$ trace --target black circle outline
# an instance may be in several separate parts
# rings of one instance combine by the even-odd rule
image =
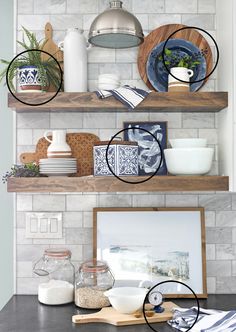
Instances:
[[[172,77],[181,82],[188,83],[195,83],[203,81],[210,77],[215,70],[218,64],[219,60],[219,49],[217,44],[215,40],[211,35],[210,33],[201,28],[192,26],[186,26],[184,27],[179,29],[175,31],[169,36],[165,42],[161,55],[164,66],[167,71]],[[208,35],[213,41],[215,45],[217,52],[217,58],[214,66],[210,73],[203,78],[199,80],[191,81],[192,82],[182,80],[173,75],[167,67],[167,66],[165,63],[165,53],[164,51],[167,43],[171,38],[173,35],[182,30],[186,30],[187,29],[193,29],[202,31]]]
[[[116,133],[111,139],[108,144],[106,149],[106,153],[105,158],[106,156],[106,162],[109,169],[112,174],[118,179],[123,182],[131,184],[138,184],[143,183],[149,180],[154,176],[155,176],[160,168],[161,165],[163,160],[163,153],[162,148],[158,140],[152,133],[145,129],[140,127],[128,127],[130,128],[125,128]],[[125,180],[116,175],[111,168],[109,164],[108,157],[108,150],[112,142],[116,136],[125,131],[127,131],[131,129],[140,129],[150,134],[156,141],[157,142],[160,149],[161,155],[161,157],[159,165],[154,173],[146,179],[135,182]]]
[[[45,104],[49,102],[55,98],[59,92],[62,86],[63,78],[63,73],[60,65],[57,59],[49,53],[45,51],[37,49],[31,49],[22,52],[16,55],[11,61],[8,66],[6,73],[6,82],[8,89],[13,97],[23,104],[30,106],[39,106]],[[55,94],[51,98],[46,101],[41,103],[35,104],[28,103],[21,100],[17,97],[15,95],[12,91],[9,85],[8,79],[8,75],[10,67],[17,57],[18,57],[23,54],[32,51],[36,51],[44,53],[52,57],[57,64],[59,68],[61,77],[61,81],[58,89]]]
[[[144,318],[147,324],[154,332],[159,332],[153,328],[148,321],[145,314],[145,303],[151,291],[157,287],[162,284],[167,283],[173,282],[178,283],[188,288],[193,294],[196,300],[197,304],[197,314],[195,319],[191,327],[184,332],[189,332],[196,323],[198,319],[200,312],[200,307],[199,300],[196,294],[192,289],[191,287],[182,282],[175,280],[165,280],[167,281],[163,281],[153,286],[147,293],[144,300],[142,310]]]

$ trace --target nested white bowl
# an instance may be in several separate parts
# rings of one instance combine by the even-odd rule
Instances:
[[[170,145],[171,143],[172,148],[202,148],[206,147],[207,143],[207,139],[203,138],[181,138],[177,139],[169,139]]]
[[[142,307],[147,291],[148,290],[144,288],[132,287],[116,287],[104,292],[104,295],[108,297],[111,304],[113,308],[117,310],[118,312],[126,314],[131,314]]]
[[[211,169],[214,151],[214,148],[178,148],[174,149],[165,149],[164,151],[165,159],[167,167],[169,173],[175,175],[202,175],[208,173]]]

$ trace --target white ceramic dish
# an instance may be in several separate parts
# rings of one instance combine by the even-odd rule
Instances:
[[[111,304],[114,309],[121,313],[126,314],[131,314],[142,307],[147,291],[145,288],[131,287],[116,287],[104,292],[104,295],[108,297]]]
[[[166,164],[167,166],[168,172],[174,175],[201,175],[205,174],[209,172],[211,168],[213,158],[214,150],[213,148],[178,148],[174,149],[165,149],[164,152]]]
[[[206,147],[207,143],[207,140],[203,138],[182,138],[178,139],[169,139],[170,145],[171,143],[172,148],[201,148]]]

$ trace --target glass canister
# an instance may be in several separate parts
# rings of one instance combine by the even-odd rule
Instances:
[[[90,260],[85,262],[80,266],[77,277],[75,289],[75,304],[80,307],[84,308],[93,309],[99,309],[110,305],[109,299],[104,295],[105,291],[113,287],[115,281],[113,276],[106,262],[94,260]]]
[[[35,264],[34,269],[34,273],[41,277],[42,282],[40,282],[38,289],[38,298],[39,302],[49,305],[58,305],[63,304],[70,303],[74,301],[74,288],[75,272],[73,264],[71,262],[71,252],[66,249],[55,249],[51,248],[45,250],[43,257]]]

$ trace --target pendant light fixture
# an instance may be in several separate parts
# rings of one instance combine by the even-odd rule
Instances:
[[[91,25],[88,38],[88,41],[95,46],[107,48],[127,48],[134,47],[139,45],[143,42],[144,38],[142,27],[138,19],[132,14],[126,10],[122,8],[122,1],[110,1],[110,8],[106,10],[95,18]]]

